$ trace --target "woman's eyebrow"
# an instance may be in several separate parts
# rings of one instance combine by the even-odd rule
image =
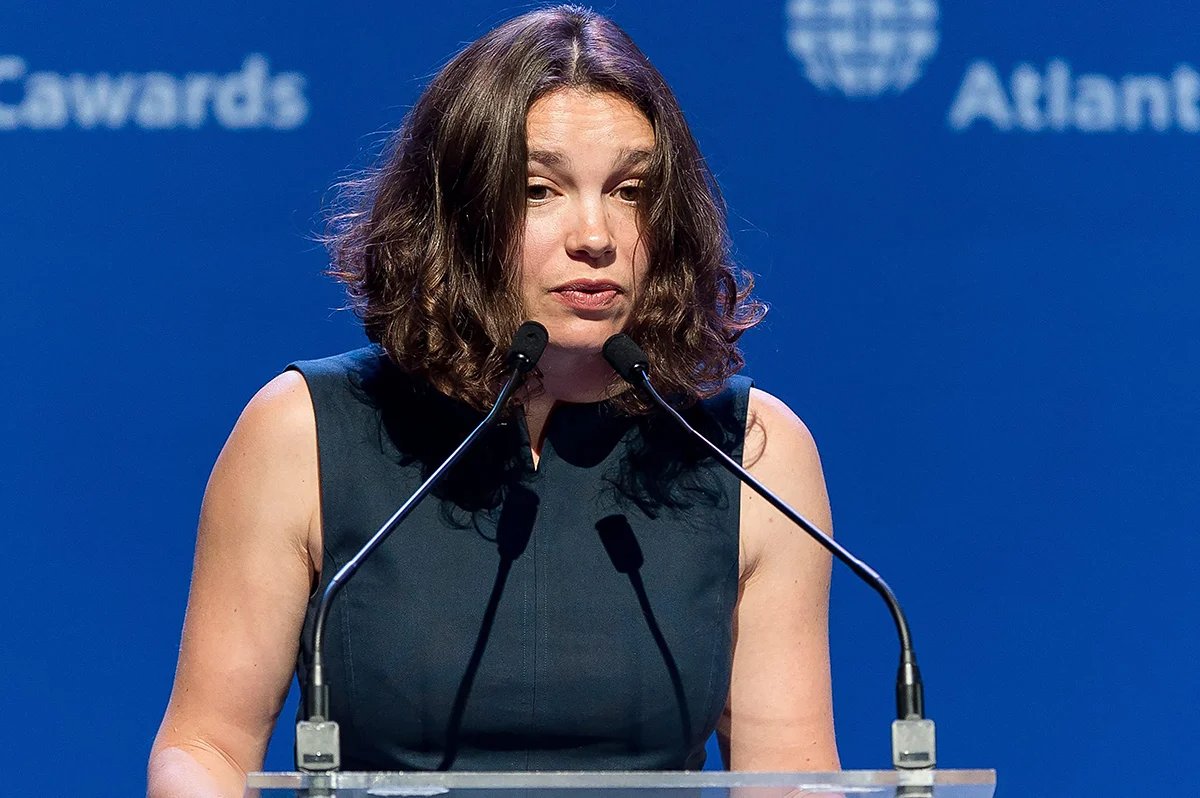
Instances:
[[[650,161],[653,155],[652,151],[646,149],[636,148],[630,149],[623,149],[619,152],[616,164],[617,170],[623,170],[644,164]]]
[[[571,161],[565,154],[551,150],[535,149],[529,151],[527,157],[529,162],[537,162],[545,166],[552,167],[565,166],[569,167]]]

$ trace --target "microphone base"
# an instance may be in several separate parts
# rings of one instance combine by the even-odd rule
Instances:
[[[895,720],[892,725],[892,754],[894,768],[907,770],[920,769],[930,769],[936,767],[936,738],[934,721],[928,719],[916,719],[912,720]]]
[[[339,770],[340,766],[340,738],[338,724],[333,721],[299,721],[296,726],[296,764],[298,769],[305,772],[316,773]]]

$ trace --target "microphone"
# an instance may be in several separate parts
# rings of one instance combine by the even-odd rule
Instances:
[[[365,561],[389,536],[434,487],[445,474],[495,422],[504,406],[523,379],[536,365],[548,342],[548,334],[544,326],[535,321],[526,321],[515,333],[505,359],[508,376],[489,412],[467,437],[360,549],[331,579],[324,591],[318,606],[310,639],[312,658],[309,666],[305,708],[307,719],[297,722],[295,759],[298,770],[314,773],[338,770],[340,766],[340,744],[338,724],[329,717],[329,688],[325,680],[323,657],[324,631],[332,600]]]
[[[609,338],[603,348],[603,355],[615,372],[635,387],[643,389],[650,399],[707,449],[724,467],[766,500],[846,565],[881,596],[887,604],[897,629],[901,651],[896,687],[897,718],[892,725],[892,751],[894,768],[906,770],[933,768],[936,764],[935,728],[932,720],[924,718],[923,686],[906,618],[893,592],[879,574],[780,499],[727,454],[697,431],[659,394],[650,381],[648,356],[629,336],[619,333]]]

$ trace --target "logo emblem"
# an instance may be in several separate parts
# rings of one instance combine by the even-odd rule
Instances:
[[[790,0],[788,7],[788,42],[791,52],[804,63],[807,77],[818,87],[826,91],[836,89],[851,98],[872,98],[890,91],[901,93],[918,80],[926,62],[936,51],[939,40],[938,28],[939,12],[936,0]]]

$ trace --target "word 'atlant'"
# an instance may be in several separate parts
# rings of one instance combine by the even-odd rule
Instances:
[[[969,67],[949,114],[949,123],[955,130],[965,130],[977,122],[991,123],[997,130],[1108,132],[1169,131],[1173,129],[1189,133],[1200,133],[1200,74],[1188,64],[1180,64],[1170,76],[1152,75],[1127,75],[1118,79],[1098,74],[1073,75],[1066,61],[1052,60],[1044,73],[1024,62],[1015,68],[1006,88],[993,64],[978,60]]]

